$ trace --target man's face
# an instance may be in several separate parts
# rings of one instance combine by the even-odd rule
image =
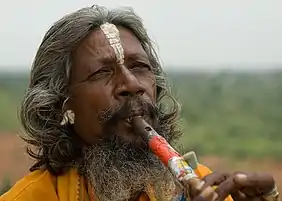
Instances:
[[[124,141],[131,143],[138,140],[140,138],[133,133],[129,122],[130,116],[139,115],[144,115],[147,120],[153,122],[152,116],[143,104],[154,105],[156,100],[156,81],[147,55],[142,47],[140,42],[134,34],[128,30],[122,27],[118,27],[120,38],[124,53],[124,64],[118,64],[114,50],[105,36],[104,32],[100,29],[92,31],[81,43],[73,55],[73,65],[71,70],[70,89],[71,97],[69,107],[75,112],[75,118],[74,129],[87,143],[92,144],[98,143],[101,138],[108,138],[113,132]]]
[[[124,54],[124,62],[117,61],[114,49],[110,44],[103,31],[100,29],[93,31],[81,42],[73,56],[73,66],[71,70],[70,89],[71,96],[68,107],[74,111],[75,115],[74,131],[85,140],[88,146],[84,146],[83,153],[83,162],[80,172],[85,175],[93,186],[98,200],[126,200],[144,190],[150,184],[157,184],[161,186],[165,179],[164,175],[166,170],[159,161],[149,150],[145,142],[138,135],[134,133],[129,120],[131,116],[141,115],[149,123],[165,137],[169,133],[162,133],[164,127],[163,123],[159,122],[160,112],[156,105],[156,81],[148,57],[136,36],[126,29],[121,27],[118,27]],[[158,192],[164,192],[159,189]]]

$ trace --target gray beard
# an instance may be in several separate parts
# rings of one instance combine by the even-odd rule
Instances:
[[[175,185],[171,174],[166,167],[163,166],[159,160],[153,154],[143,150],[144,151],[128,146],[113,147],[107,143],[102,145],[94,145],[84,149],[84,164],[81,168],[81,174],[83,174],[91,185],[93,189],[95,198],[100,201],[122,201],[129,200],[134,194],[144,192],[149,194],[149,185],[151,187],[157,200],[171,200],[171,197],[175,189]]]

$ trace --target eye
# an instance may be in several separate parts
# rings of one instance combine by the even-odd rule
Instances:
[[[103,67],[105,68],[102,68],[96,71],[89,76],[89,80],[95,81],[101,79],[109,77],[111,74],[112,76],[112,72],[113,72],[111,68]]]
[[[130,69],[135,70],[147,70],[151,71],[151,66],[145,63],[137,62],[135,63],[133,63],[130,67]]]

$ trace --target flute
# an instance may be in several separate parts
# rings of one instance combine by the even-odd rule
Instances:
[[[201,180],[190,166],[185,160],[176,150],[172,148],[170,144],[151,127],[143,118],[139,117],[132,118],[132,123],[134,131],[142,136],[147,142],[149,147],[152,151],[169,170],[173,174],[176,179],[186,191],[185,193],[187,197],[190,197],[189,192],[194,191],[200,190],[203,184],[201,184]],[[208,194],[212,193],[216,194],[215,193],[212,187],[206,189]]]

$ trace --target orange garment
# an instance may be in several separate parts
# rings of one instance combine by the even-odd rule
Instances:
[[[0,197],[0,201],[90,201],[88,196],[86,186],[85,188],[83,177],[80,177],[76,169],[71,169],[63,175],[56,177],[52,175],[46,170],[37,170],[28,174],[20,180],[7,192]],[[197,175],[201,178],[212,172],[206,167],[198,163],[198,167],[195,171]],[[155,201],[154,196],[143,193],[139,198],[138,201]],[[230,195],[225,201],[233,201]]]

